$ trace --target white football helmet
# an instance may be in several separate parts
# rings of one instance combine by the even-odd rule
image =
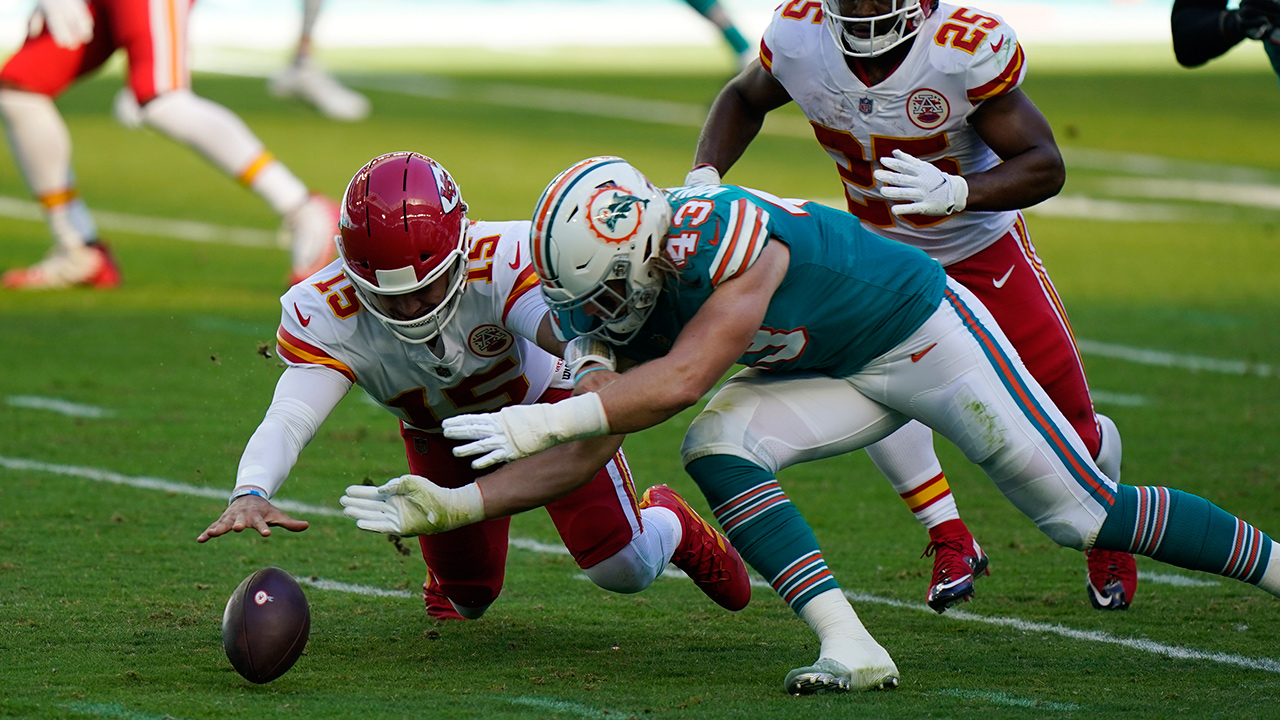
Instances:
[[[548,304],[555,310],[568,316],[569,330],[578,335],[592,337],[623,345],[639,331],[656,303],[663,279],[654,266],[671,224],[671,207],[664,193],[622,158],[606,156],[580,161],[557,176],[543,192],[535,208],[530,239],[530,254]]]
[[[841,7],[854,4],[840,0],[822,0],[823,14],[830,32],[838,47],[844,54],[855,57],[874,57],[882,54],[915,36],[926,18],[932,15],[938,4],[938,0],[887,0],[890,11],[877,15],[860,17],[846,14]]]

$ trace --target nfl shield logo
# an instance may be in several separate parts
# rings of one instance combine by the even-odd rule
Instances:
[[[873,103],[871,98],[859,98],[859,104],[858,108],[860,113],[865,115],[873,113]]]

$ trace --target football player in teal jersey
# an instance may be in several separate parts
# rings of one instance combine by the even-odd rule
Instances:
[[[783,687],[794,694],[895,687],[900,675],[891,657],[865,630],[827,567],[812,532],[776,481],[778,471],[793,464],[854,451],[882,438],[914,418],[950,440],[984,470],[1006,497],[1056,543],[1080,550],[1099,547],[1147,555],[1172,564],[1238,578],[1280,596],[1280,555],[1270,537],[1197,496],[1162,487],[1135,487],[1113,483],[1096,467],[1077,433],[1028,372],[984,306],[921,251],[866,233],[852,215],[811,203],[798,204],[736,186],[707,186],[662,192],[620,158],[600,157],[578,162],[552,181],[535,207],[529,251],[562,333],[594,359],[576,370],[580,394],[557,404],[509,407],[493,414],[460,416],[444,421],[446,437],[473,441],[454,452],[477,456],[476,468],[510,461],[574,439],[643,430],[697,403],[736,362],[749,366],[726,381],[686,432],[682,458],[735,547],[820,637],[819,660],[789,672]],[[421,478],[392,504],[428,533],[461,499]],[[622,358],[616,375],[610,347]]]
[[[755,54],[750,45],[733,22],[718,0],[684,0],[686,4],[715,25],[720,31],[724,39],[739,60],[739,64],[744,66],[754,59]]]

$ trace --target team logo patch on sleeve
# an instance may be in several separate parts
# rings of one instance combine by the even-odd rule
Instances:
[[[512,346],[514,339],[512,335],[504,329],[496,325],[488,324],[476,327],[471,333],[468,340],[468,345],[474,354],[484,357],[492,357],[497,356],[505,352]]]
[[[934,129],[942,125],[949,117],[949,104],[944,95],[931,89],[922,88],[912,92],[907,101],[907,109],[909,117],[915,126],[928,130]]]

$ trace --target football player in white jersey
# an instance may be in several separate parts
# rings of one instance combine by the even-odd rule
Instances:
[[[9,269],[0,279],[0,287],[38,290],[82,286],[104,289],[120,284],[120,273],[76,187],[71,158],[71,137],[53,100],[74,83],[94,72],[120,48],[128,55],[126,95],[132,100],[137,121],[198,152],[217,168],[262,198],[280,216],[291,243],[291,285],[333,261],[337,207],[331,200],[313,192],[267,149],[238,116],[223,106],[192,93],[187,38],[190,3],[137,0],[38,0],[24,45],[0,68],[0,115],[15,160],[33,196],[42,204],[55,245],[43,260],[29,267]]]
[[[1094,411],[1082,364],[1060,299],[1030,239],[1020,210],[1054,196],[1064,183],[1065,169],[1047,120],[1020,88],[1027,63],[1014,31],[998,16],[976,9],[923,0],[789,0],[778,7],[761,41],[760,58],[721,90],[703,127],[688,185],[716,184],[742,155],[769,112],[793,100],[803,110],[819,142],[836,163],[849,210],[878,234],[921,248],[987,305],[1031,372],[1080,435],[1102,471],[1119,482],[1121,444],[1114,422]],[[988,560],[961,520],[932,446],[932,433],[915,422],[866,450],[930,533],[935,568],[926,600],[938,612],[973,595],[973,576],[985,571]],[[1138,577],[1132,555],[1095,549],[1089,552],[1087,591],[1092,605],[1100,609],[1125,609],[1133,599]]]
[[[428,614],[438,619],[478,618],[497,597],[503,584],[510,515],[542,504],[547,495],[558,499],[544,504],[571,554],[596,585],[624,594],[644,590],[671,561],[686,572],[708,596],[731,611],[746,606],[751,590],[745,566],[735,550],[671,489],[658,484],[638,499],[617,436],[569,445],[553,457],[531,458],[497,472],[520,474],[520,487],[485,492],[485,477],[451,452],[458,443],[442,437],[441,420],[458,414],[568,398],[573,392],[573,354],[569,365],[538,345],[559,351],[529,257],[520,250],[529,233],[529,222],[470,222],[456,184],[442,166],[420,154],[401,152],[376,157],[353,177],[343,200],[338,260],[285,293],[277,349],[287,363],[265,417],[245,447],[228,509],[197,538],[199,542],[248,527],[268,536],[272,525],[299,532],[308,526],[271,504],[302,449],[354,383],[399,419],[411,473],[380,487],[349,487],[342,503],[363,530],[414,536],[412,510],[372,513],[361,511],[407,493],[425,476],[439,486],[458,489],[474,501],[450,532],[419,537],[428,570],[424,591]]]

